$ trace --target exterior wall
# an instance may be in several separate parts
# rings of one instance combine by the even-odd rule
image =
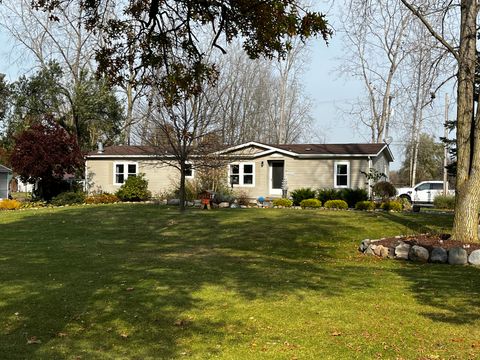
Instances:
[[[175,168],[159,161],[132,159],[126,159],[124,160],[118,159],[86,160],[87,191],[90,193],[95,192],[105,192],[114,193],[122,186],[114,184],[114,169],[115,163],[138,163],[138,173],[144,173],[148,183],[149,189],[154,195],[164,191],[172,189],[179,181],[179,171]]]
[[[387,180],[389,180],[389,161],[387,160],[386,156],[383,152],[382,154],[375,158],[372,162],[373,168],[374,168],[378,171],[385,174],[387,176]]]
[[[323,188],[334,188],[335,180],[335,161],[347,161],[349,165],[349,188],[368,188],[365,178],[361,171],[368,172],[369,166],[369,161],[367,157],[359,157],[328,159],[323,158],[299,159],[276,153],[259,158],[239,160],[232,163],[249,163],[254,165],[254,185],[234,185],[233,189],[245,191],[252,199],[260,196],[269,197],[280,197],[280,194],[271,194],[270,187],[270,172],[269,161],[284,160],[284,174],[287,180],[289,192],[302,187],[309,187],[314,189]],[[114,185],[114,164],[118,162],[123,163],[138,163],[138,173],[145,173],[146,177],[149,182],[149,189],[153,195],[170,190],[175,187],[179,180],[179,173],[177,169],[164,163],[153,160],[127,159],[123,160],[119,159],[91,159],[86,162],[88,191],[90,193],[100,191],[114,193],[119,189],[120,185]],[[378,158],[372,159],[372,164],[378,171],[385,172],[385,167],[388,171],[389,162],[383,153]]]
[[[8,198],[8,190],[9,174],[7,173],[0,173],[0,199],[4,199]]]
[[[284,175],[287,179],[288,189],[289,192],[302,187],[309,187],[314,189],[321,188],[334,188],[334,165],[336,160],[349,162],[349,187],[354,188],[367,188],[365,177],[360,171],[368,172],[368,158],[349,158],[327,159],[298,159],[278,154],[272,154],[272,155],[252,160],[243,160],[234,163],[255,163],[255,182],[254,186],[242,186],[234,185],[234,190],[241,190],[247,192],[251,198],[255,198],[260,196],[269,197],[276,197],[270,193],[270,188],[269,168],[268,161],[275,160],[284,160],[285,164]]]

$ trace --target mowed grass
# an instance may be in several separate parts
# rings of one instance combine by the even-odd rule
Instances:
[[[357,249],[360,239],[432,231],[448,231],[452,221],[451,214],[401,214],[331,211],[240,209],[203,211],[192,210],[181,216],[176,209],[147,205],[124,204],[20,211],[0,213],[0,359],[374,359],[480,359],[480,269],[382,260],[358,254]]]

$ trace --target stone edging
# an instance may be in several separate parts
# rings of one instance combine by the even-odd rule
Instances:
[[[419,263],[447,263],[453,265],[469,265],[480,266],[480,250],[474,250],[468,255],[467,251],[461,247],[457,247],[447,250],[440,247],[434,247],[430,253],[428,249],[421,246],[415,245],[412,246],[400,240],[405,236],[395,236],[395,238],[399,239],[399,244],[395,247],[386,247],[382,245],[375,245],[375,243],[385,239],[385,238],[373,240],[367,239],[362,240],[359,247],[359,251],[367,255],[376,256],[384,258],[404,260],[408,260]]]

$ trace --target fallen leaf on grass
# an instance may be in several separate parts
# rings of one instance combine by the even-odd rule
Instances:
[[[332,336],[340,336],[343,334],[341,332],[335,331],[330,334]]]
[[[130,288],[126,288],[126,291],[130,291],[129,292],[134,290],[134,288],[132,287],[128,287]]]
[[[27,338],[27,343],[28,345],[35,344],[41,344],[41,340],[36,337],[37,336],[33,336],[28,339]]]
[[[460,338],[452,338],[451,341],[454,342],[459,343],[464,342],[464,339]]]
[[[129,337],[130,336],[126,333],[120,333],[120,337],[124,338],[125,339]]]
[[[189,321],[185,319],[177,319],[174,323],[175,326],[182,327],[187,326],[189,323]]]
[[[56,335],[59,337],[65,337],[69,334],[62,332],[60,332]]]

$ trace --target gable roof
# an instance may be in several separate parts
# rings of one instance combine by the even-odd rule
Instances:
[[[245,155],[246,157],[255,158],[275,153],[279,153],[298,158],[319,158],[342,157],[366,157],[370,156],[375,157],[386,151],[387,158],[391,161],[395,160],[387,144],[381,143],[372,144],[368,143],[332,144],[288,144],[272,145],[255,142],[249,142],[221,150],[215,153],[217,155],[227,156],[232,153],[250,147],[254,147],[262,149],[255,153]],[[104,148],[103,152],[93,151],[86,154],[86,158],[157,158],[161,155],[155,147],[147,146],[109,146]],[[165,153],[163,157],[172,157],[172,154]]]
[[[299,158],[346,157],[360,157],[377,156],[385,150],[389,161],[393,161],[394,158],[388,145],[384,143],[359,143],[337,144],[286,144],[272,145],[255,142],[250,142],[228,148],[219,152],[219,154],[229,155],[228,154],[251,146],[262,147],[265,151],[255,153],[251,157],[256,157],[268,155],[276,152]]]
[[[12,170],[0,164],[0,173],[11,173],[12,171]]]

